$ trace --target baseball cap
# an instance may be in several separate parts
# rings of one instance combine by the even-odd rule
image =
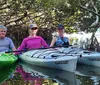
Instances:
[[[29,28],[31,29],[33,28],[37,28],[39,27],[35,24],[30,24]]]
[[[1,25],[0,24],[0,29],[5,29],[7,32],[7,28],[5,26]]]
[[[61,24],[59,24],[58,27],[58,29],[64,29],[64,26]]]

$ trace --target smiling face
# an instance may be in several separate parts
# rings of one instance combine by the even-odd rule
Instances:
[[[59,34],[60,35],[62,36],[64,32],[64,29],[59,29],[57,30]]]
[[[29,32],[31,36],[37,35],[38,28],[33,28],[29,29]]]
[[[4,38],[6,36],[6,32],[8,31],[4,30],[6,29],[0,28],[0,38]]]

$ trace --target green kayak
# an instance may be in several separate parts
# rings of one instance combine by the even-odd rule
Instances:
[[[12,64],[18,60],[18,57],[11,53],[0,53],[0,67],[5,66]]]

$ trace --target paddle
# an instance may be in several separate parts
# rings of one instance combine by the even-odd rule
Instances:
[[[56,46],[44,48],[36,48],[32,49],[22,50],[10,51],[4,52],[6,53],[19,52],[25,52],[33,50],[44,49],[54,48],[61,47],[68,47],[73,45],[64,45],[62,46]]]

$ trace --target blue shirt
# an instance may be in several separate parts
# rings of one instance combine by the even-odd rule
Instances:
[[[58,36],[56,42],[56,46],[69,45],[69,41],[67,37],[62,37]]]
[[[15,47],[11,39],[7,37],[6,37],[2,39],[0,39],[0,52],[5,52],[10,50]]]

